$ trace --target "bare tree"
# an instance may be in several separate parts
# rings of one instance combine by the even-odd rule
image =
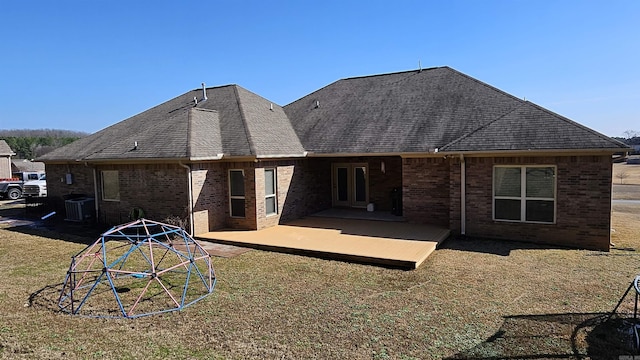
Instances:
[[[620,179],[620,184],[622,184],[624,183],[624,179],[625,179],[630,175],[624,170],[617,172],[615,176]]]
[[[635,137],[640,136],[640,133],[637,131],[635,131],[630,129],[623,132],[625,138],[630,139]]]

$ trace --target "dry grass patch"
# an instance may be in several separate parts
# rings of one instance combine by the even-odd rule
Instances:
[[[368,359],[513,358],[616,358],[628,352],[617,329],[620,319],[605,323],[606,313],[612,310],[637,272],[640,246],[639,211],[615,206],[613,219],[615,248],[610,253],[543,247],[517,242],[464,239],[449,240],[416,271],[405,271],[259,251],[252,251],[233,258],[214,258],[214,264],[219,281],[213,295],[184,311],[130,320],[110,320],[75,317],[57,312],[56,301],[71,256],[84,248],[83,244],[0,229],[0,315],[0,357],[13,359],[54,358],[160,359],[335,358]],[[633,310],[630,297],[621,308],[622,314]]]
[[[613,184],[640,185],[640,165],[636,164],[617,163],[613,165]]]

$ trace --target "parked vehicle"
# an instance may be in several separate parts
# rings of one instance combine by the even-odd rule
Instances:
[[[12,200],[16,200],[22,197],[23,191],[23,186],[25,182],[32,180],[38,180],[42,179],[46,177],[44,172],[15,172],[12,178],[0,179],[0,198],[7,198]]]
[[[37,180],[30,180],[23,183],[22,193],[24,197],[46,197],[47,195],[46,175],[44,174]]]

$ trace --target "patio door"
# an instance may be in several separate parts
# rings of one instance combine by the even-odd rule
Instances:
[[[333,164],[332,187],[333,197],[332,202],[334,207],[346,207],[363,208],[367,206],[369,193],[368,184],[368,165],[365,163],[355,163],[349,164],[341,163]]]

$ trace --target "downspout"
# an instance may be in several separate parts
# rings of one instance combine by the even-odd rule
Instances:
[[[98,190],[98,184],[97,171],[95,167],[92,168],[93,173],[94,189],[94,200],[96,221],[99,222],[99,211]]]
[[[182,161],[179,161],[179,165],[187,170],[188,182],[188,193],[189,215],[189,222],[190,224],[189,235],[193,237],[194,235],[194,222],[193,209],[194,205],[193,205],[192,182],[192,177],[191,170],[190,166],[183,164]]]
[[[94,206],[96,221],[96,223],[99,222],[99,211],[98,190],[98,184],[97,171],[94,165],[92,168],[93,179],[94,185]],[[85,167],[89,167],[88,163],[85,161],[84,163]]]
[[[466,172],[465,159],[463,154],[460,154],[460,158],[461,162],[460,166],[461,176],[461,231],[461,235],[466,235]]]

